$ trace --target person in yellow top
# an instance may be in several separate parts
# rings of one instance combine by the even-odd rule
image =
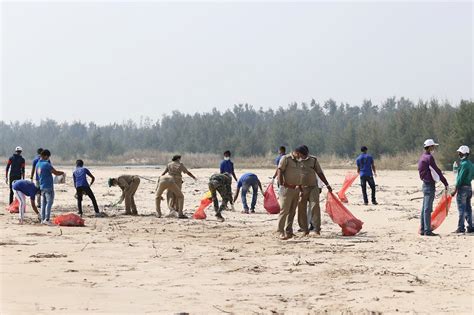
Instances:
[[[168,174],[173,178],[180,191],[182,190],[182,185],[183,181],[182,177],[182,173],[186,174],[195,180],[197,178],[190,172],[187,169],[181,161],[181,155],[174,155],[171,162],[167,164],[167,166],[161,176]],[[178,211],[178,199],[180,199],[171,189],[167,189],[167,201],[169,209],[172,210]]]

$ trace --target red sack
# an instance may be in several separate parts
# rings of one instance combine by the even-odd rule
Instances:
[[[443,195],[440,200],[434,211],[432,212],[431,217],[431,229],[434,230],[438,228],[444,221],[448,214],[452,199],[452,196],[449,194],[443,194]]]
[[[61,215],[54,218],[53,223],[57,225],[64,226],[84,226],[84,222],[85,222],[80,216],[73,213],[69,213],[67,214]]]
[[[199,207],[195,212],[193,215],[193,218],[196,219],[206,219],[206,214],[204,210],[212,203],[212,199],[202,199]]]
[[[327,196],[326,211],[331,218],[333,222],[337,224],[342,228],[342,232],[344,236],[352,236],[358,233],[362,229],[363,222],[354,217],[350,211],[337,199],[333,193],[329,192]]]
[[[264,207],[270,215],[271,214],[278,214],[280,211],[280,206],[274,190],[273,184],[273,180],[268,186],[265,192],[264,193]]]
[[[347,190],[348,190],[355,180],[359,175],[357,173],[353,173],[349,172],[350,173],[347,173],[342,187],[341,189],[337,194],[340,200],[344,203],[348,203],[348,200],[345,194]]]
[[[13,202],[8,206],[7,205],[6,210],[10,212],[11,213],[19,213],[19,201],[16,197]],[[26,212],[26,209],[25,210]]]

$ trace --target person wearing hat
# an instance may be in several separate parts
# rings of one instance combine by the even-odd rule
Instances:
[[[448,188],[448,182],[438,167],[432,154],[438,144],[433,141],[433,139],[427,139],[424,143],[424,152],[421,156],[418,162],[418,169],[420,178],[423,183],[422,189],[423,193],[423,201],[421,215],[421,225],[420,234],[426,236],[436,236],[437,234],[433,233],[431,229],[431,214],[433,207],[433,203],[435,196],[435,182],[440,180],[444,184],[446,191]]]
[[[174,200],[174,208],[170,208],[170,212],[169,217],[172,217],[176,211],[179,219],[187,219],[188,217],[183,213],[184,203],[184,196],[174,177],[170,174],[160,176],[157,183],[155,199],[155,204],[158,218],[162,217],[161,205],[162,195],[165,190],[173,196]]]
[[[115,186],[119,186],[122,191],[122,195],[117,203],[120,204],[125,200],[125,215],[138,215],[134,197],[140,183],[140,178],[135,175],[122,175],[116,178],[109,178],[108,183],[109,187]]]
[[[40,190],[33,182],[26,180],[15,180],[12,185],[14,192],[15,196],[19,202],[19,224],[23,224],[26,205],[26,196],[30,197],[31,203],[32,208],[37,215],[41,222],[41,217],[35,203],[35,196],[40,194]]]
[[[210,177],[208,185],[212,198],[214,209],[216,213],[216,218],[223,223],[224,219],[221,213],[223,210],[227,208],[227,203],[233,205],[232,190],[231,186],[232,180],[230,173],[224,173],[222,174],[214,174]],[[217,192],[219,193],[222,199],[222,203],[220,207],[217,196]]]
[[[181,161],[181,155],[176,155],[172,157],[172,162],[168,163],[166,168],[161,176],[168,174],[173,177],[175,183],[178,187],[180,192],[182,189],[182,185],[183,181],[182,177],[182,173],[186,174],[195,180],[197,178],[190,172],[187,169]],[[178,196],[175,194],[173,189],[167,189],[167,201],[169,209],[172,209],[178,211]]]
[[[366,146],[362,146],[361,151],[362,153],[358,156],[356,160],[357,168],[357,172],[360,176],[360,180],[361,184],[364,203],[364,205],[368,205],[367,188],[367,182],[371,189],[371,201],[373,205],[377,205],[376,196],[376,188],[374,178],[374,174],[376,177],[376,171],[374,161],[372,156],[366,152],[369,150]]]
[[[5,182],[9,185],[10,192],[9,199],[9,204],[13,203],[14,196],[14,192],[12,186],[13,181],[17,180],[24,179],[25,175],[25,159],[21,155],[22,151],[22,147],[18,146],[15,149],[15,153],[8,159],[6,167],[6,178]]]
[[[278,232],[281,240],[286,240],[291,238],[294,236],[293,231],[293,222],[298,204],[300,191],[302,173],[301,170],[301,150],[303,150],[302,146],[296,148],[290,153],[283,156],[280,160],[277,171],[278,184],[280,185],[279,200],[281,210],[280,211],[278,221]]]
[[[457,151],[461,161],[459,167],[456,182],[455,189],[452,193],[453,198],[457,193],[456,201],[457,201],[459,216],[458,225],[456,233],[464,233],[465,231],[464,221],[467,221],[467,233],[473,233],[474,231],[472,216],[472,207],[471,203],[472,197],[472,189],[471,182],[474,176],[474,172],[473,163],[468,159],[470,152],[469,147],[463,144]]]
[[[320,235],[321,227],[321,215],[319,201],[320,188],[318,184],[318,176],[330,193],[332,189],[328,182],[316,157],[309,154],[309,149],[305,144],[296,149],[298,152],[300,157],[301,179],[300,194],[298,204],[298,221],[300,228],[306,236],[309,234],[308,218],[308,204],[311,208],[309,209],[310,215],[310,222],[315,235]]]

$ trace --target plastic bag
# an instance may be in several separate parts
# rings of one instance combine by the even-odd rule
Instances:
[[[448,214],[452,199],[452,196],[449,194],[443,194],[435,209],[431,214],[431,230],[433,231],[439,227],[444,221]],[[418,231],[421,232],[421,226]]]
[[[344,203],[348,203],[348,200],[345,194],[347,190],[348,190],[355,180],[359,175],[356,173],[347,173],[342,187],[340,191],[337,194],[340,200]]]
[[[357,234],[362,228],[363,222],[358,219],[342,204],[340,200],[336,198],[334,194],[330,192],[328,192],[326,204],[326,211],[331,218],[333,222],[337,224],[342,228],[342,232],[344,236],[352,236]]]
[[[55,217],[53,221],[54,224],[62,226],[84,226],[84,222],[85,222],[80,216],[73,213],[68,213],[70,214],[65,214]]]
[[[16,197],[13,202],[8,206],[7,205],[6,210],[10,212],[11,213],[19,213],[19,201]]]
[[[274,190],[273,184],[273,180],[268,186],[265,191],[264,194],[264,207],[270,215],[271,214],[278,214],[280,211],[280,206]]]
[[[205,193],[201,199],[201,201],[200,205],[193,215],[193,218],[196,219],[206,219],[206,215],[204,210],[212,203],[212,195],[210,191],[209,191]]]

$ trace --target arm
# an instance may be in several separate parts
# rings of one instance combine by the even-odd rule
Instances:
[[[375,164],[376,163],[372,162],[372,169],[375,176],[377,176]]]
[[[186,174],[195,180],[196,180],[196,178],[191,172],[187,171]]]
[[[240,187],[237,187],[237,189],[233,199],[234,204],[237,199],[240,192]]]
[[[93,184],[95,181],[95,177],[89,172],[86,174],[91,178],[91,182],[90,185],[94,185]]]
[[[122,190],[122,194],[118,203],[124,202],[123,201],[125,197],[125,192],[129,189],[129,185],[127,181],[125,179],[121,178],[117,178],[118,185]]]
[[[76,177],[74,171],[73,174],[73,179],[74,187],[77,188],[76,185]]]
[[[239,180],[237,178],[234,171],[232,171],[232,175],[236,182],[237,181]]]
[[[26,164],[24,160],[23,159],[23,163],[21,165],[21,176],[23,180],[25,177],[25,168]]]
[[[317,173],[317,174],[319,177],[323,182],[326,186],[329,192],[332,192],[332,188],[328,182],[323,172],[319,172],[321,173]]]
[[[466,169],[463,164],[461,164],[458,170],[458,173],[456,179],[455,190],[450,194],[453,196],[455,196],[458,190],[458,189],[461,185],[462,180],[466,175]]]
[[[279,167],[277,170],[277,178],[279,179],[277,179],[280,186],[284,186],[284,180],[281,169]]]
[[[356,160],[357,169],[357,173],[360,174],[360,162],[358,158]]]
[[[31,204],[32,208],[37,215],[39,215],[39,212],[35,203],[35,199],[34,197],[29,200],[31,200]]]
[[[7,163],[5,176],[6,180],[7,185],[8,183],[8,176],[10,167],[12,162],[10,158]]]
[[[51,171],[52,173],[57,176],[62,175],[64,175],[64,172],[63,171],[59,171],[57,170],[53,167],[52,166]]]
[[[167,166],[166,168],[161,175],[162,176],[163,176],[169,172],[169,170]]]
[[[446,179],[442,173],[441,171],[436,164],[436,163],[432,155],[430,155],[430,161],[429,165],[434,169],[439,176],[442,183],[444,184],[445,188],[448,188],[448,183]]]
[[[263,188],[260,181],[261,180],[258,180],[258,185],[262,194],[263,196],[264,194]]]
[[[31,172],[30,179],[33,180],[36,167],[36,164],[34,163],[33,162]]]

